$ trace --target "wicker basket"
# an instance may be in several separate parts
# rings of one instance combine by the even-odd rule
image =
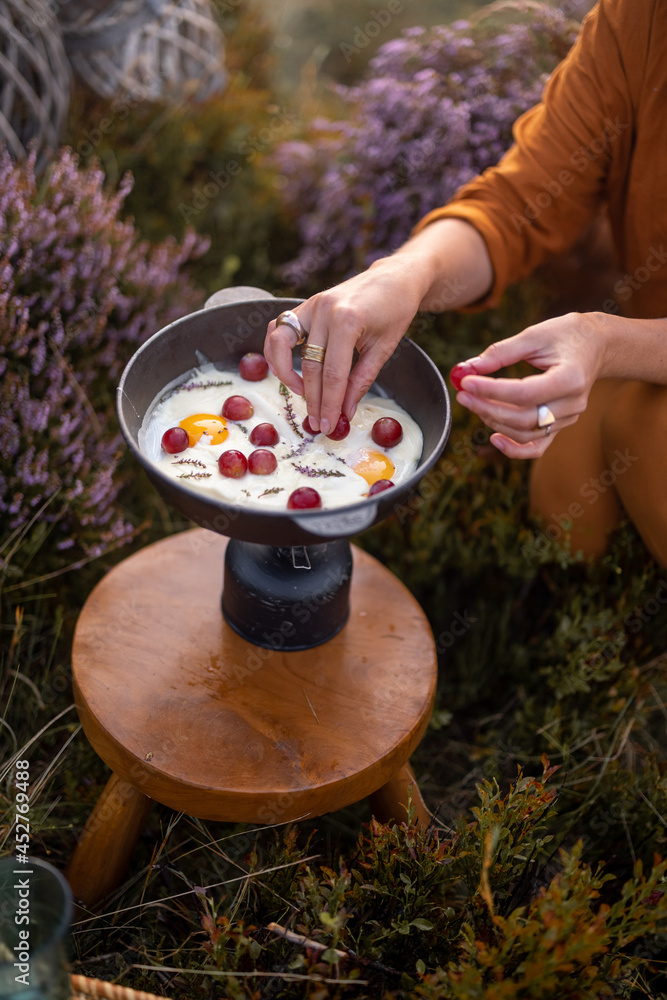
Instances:
[[[46,4],[40,0],[0,0],[0,144],[4,139],[11,154],[19,159],[25,156],[29,143],[34,142],[39,154],[57,147],[69,102],[70,73],[58,25]]]
[[[141,991],[136,991],[130,988],[115,985],[97,979],[93,979],[80,975],[71,975],[72,1000],[99,1000],[99,998],[106,998],[106,1000],[165,1000],[165,998]]]
[[[201,100],[225,89],[227,77],[224,67],[224,38],[209,0],[86,0],[61,7],[60,14],[66,50],[76,74],[103,98],[125,93],[137,100],[179,100],[186,98]]]

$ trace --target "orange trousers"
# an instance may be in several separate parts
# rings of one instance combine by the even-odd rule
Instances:
[[[544,533],[555,540],[569,534],[571,553],[581,550],[584,556],[598,556],[605,550],[609,533],[618,525],[624,511],[637,528],[653,557],[663,566],[667,566],[667,386],[624,380],[598,380],[590,394],[588,407],[575,424],[559,432],[546,452],[532,464],[530,482],[531,511],[541,520]]]

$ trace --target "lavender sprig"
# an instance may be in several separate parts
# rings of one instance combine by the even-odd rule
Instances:
[[[258,498],[264,497],[265,496],[277,494],[285,490],[283,487],[274,487],[264,491]]]
[[[285,458],[289,459],[300,456],[308,446],[310,442],[308,439],[304,439],[301,443],[294,448]]]
[[[188,458],[182,458],[182,459],[169,463],[172,465],[188,465],[195,466],[204,469],[206,468],[206,464],[198,459]]]
[[[208,472],[186,472],[178,475],[177,478],[184,479],[190,479],[199,480],[207,478],[210,478],[212,474]]]
[[[295,470],[310,477],[335,478],[339,478],[344,476],[344,473],[337,470],[332,470],[320,468],[315,468],[311,466],[301,465],[293,462],[291,463]]]
[[[284,406],[288,420],[293,430],[300,438],[304,439],[304,434],[298,424],[291,401],[291,394],[287,387],[282,383],[280,383],[280,392],[283,396],[285,400]]]
[[[217,387],[228,386],[233,384],[231,380],[215,380],[217,381],[203,382],[196,382],[186,383],[178,386],[173,390],[173,394],[185,391],[187,392],[198,389],[204,389]]]

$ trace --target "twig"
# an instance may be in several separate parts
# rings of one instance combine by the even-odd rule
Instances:
[[[329,950],[329,946],[291,931],[274,922],[267,925],[267,929],[273,933],[284,938],[289,941],[320,952]],[[373,960],[362,958],[349,948],[344,951],[337,949],[331,949],[338,958],[351,961],[364,967],[393,975],[402,975],[400,971]],[[361,980],[354,980],[355,984]]]
[[[291,942],[319,952],[329,950],[329,946],[292,931],[274,922],[267,924],[267,929],[273,933]],[[346,960],[350,958],[356,958],[356,955],[347,951],[343,951],[339,949],[331,949],[338,958]]]

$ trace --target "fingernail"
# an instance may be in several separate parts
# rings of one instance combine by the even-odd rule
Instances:
[[[481,359],[474,358],[472,359],[455,364],[450,371],[450,379],[455,389],[460,390],[462,379],[467,376],[472,374],[476,374],[474,367],[475,363]]]
[[[320,429],[321,433],[327,435],[331,428],[330,422],[326,419],[322,419],[320,423]]]
[[[351,422],[357,410],[357,404],[353,404],[349,411],[348,416],[348,418]]]

